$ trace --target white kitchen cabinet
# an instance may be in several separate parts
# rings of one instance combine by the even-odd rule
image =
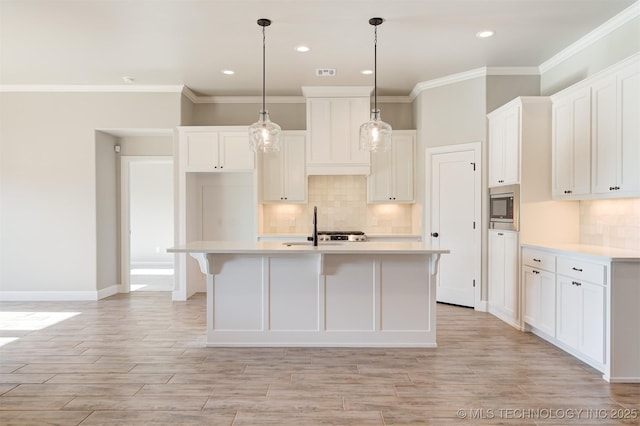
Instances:
[[[520,123],[522,107],[522,102],[519,97],[515,102],[512,101],[489,115],[489,187],[516,184],[520,182],[520,156],[521,130]]]
[[[266,203],[305,203],[307,199],[307,181],[305,169],[305,132],[285,131],[282,135],[282,148],[280,152],[266,153],[260,157],[261,165],[262,201]]]
[[[180,127],[179,132],[180,146],[179,153],[182,169],[186,172],[219,172],[252,171],[255,167],[255,154],[250,150],[247,130],[235,130],[224,131],[213,129],[209,127]]]
[[[635,61],[612,74],[601,77],[591,84],[593,94],[592,103],[592,192],[596,194],[613,194],[617,196],[637,196],[640,192],[640,120],[640,61]]]
[[[518,232],[496,230],[490,229],[488,243],[489,253],[489,267],[488,271],[489,291],[489,312],[515,327],[518,327],[519,316],[518,301],[519,294],[518,287],[519,283],[518,274]]]
[[[555,265],[555,256],[535,250],[524,248],[522,254],[522,284],[524,289],[523,314],[524,322],[530,326],[546,334],[551,337],[555,336],[556,312],[556,288]]]
[[[561,342],[599,363],[603,363],[605,346],[604,338],[605,326],[604,308],[605,298],[605,290],[603,286],[583,281],[577,281],[570,277],[558,275],[557,280],[558,291],[557,295],[558,301],[557,314],[558,318],[557,329],[557,338]]]
[[[370,114],[370,87],[339,88],[323,87],[303,87],[303,91],[307,99],[306,103],[307,125],[308,136],[306,153],[307,159],[307,175],[331,175],[370,174],[370,155],[368,151],[360,151],[359,146],[359,131],[360,125],[368,121]]]
[[[634,197],[640,196],[640,131],[640,54],[636,54],[623,61],[552,96],[553,108],[553,181],[552,193],[554,199],[588,199]]]
[[[640,259],[636,251],[629,251],[576,244],[554,244],[552,248],[542,246],[523,244],[522,252],[524,321],[533,333],[566,351],[602,372],[606,381],[640,383],[640,336],[637,331],[640,324],[640,311],[637,304],[640,299],[640,287],[637,280],[640,275]],[[551,322],[545,323],[544,316],[552,317],[553,300],[551,279],[555,279],[555,331],[550,329]],[[531,274],[532,270],[539,270],[541,274]],[[536,287],[536,280],[541,280],[541,285]],[[543,277],[545,272],[549,274],[548,279]]]
[[[371,153],[371,174],[367,177],[368,187],[368,203],[414,203],[414,169],[415,147],[415,131],[393,131],[392,150]]]
[[[591,178],[591,87],[581,87],[576,90],[570,91],[561,97],[553,100],[552,113],[552,175],[552,196],[557,199],[571,199],[590,194]]]

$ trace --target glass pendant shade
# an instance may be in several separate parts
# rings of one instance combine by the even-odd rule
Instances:
[[[268,111],[265,106],[265,69],[265,27],[271,25],[271,20],[262,18],[257,21],[258,25],[262,27],[263,44],[262,49],[263,56],[262,61],[262,108],[259,114],[259,120],[255,123],[249,126],[248,130],[250,142],[250,149],[254,152],[276,152],[281,150],[281,127],[270,120]]]
[[[371,119],[360,126],[359,139],[359,150],[374,152],[390,150],[392,145],[392,127],[387,123],[382,121],[380,117],[380,111],[377,105],[377,26],[385,21],[381,18],[371,18],[368,23],[374,27],[374,107],[371,112]]]
[[[390,150],[392,145],[392,129],[390,125],[380,119],[380,109],[373,109],[371,113],[371,119],[360,126],[359,141],[359,146],[360,150],[374,152]]]
[[[250,147],[253,152],[278,152],[281,148],[281,127],[270,120],[268,111],[262,110],[258,121],[249,126]]]

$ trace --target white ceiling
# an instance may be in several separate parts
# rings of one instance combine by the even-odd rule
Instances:
[[[185,85],[198,95],[215,96],[252,96],[261,94],[262,34],[255,20],[264,17],[273,21],[266,34],[267,95],[301,95],[301,86],[373,86],[373,76],[361,75],[360,70],[373,68],[373,27],[368,24],[369,18],[379,16],[386,20],[378,29],[378,95],[405,96],[419,83],[482,67],[537,67],[635,2],[631,0],[284,0],[277,1],[255,0],[127,0],[113,1],[0,0],[0,85],[123,85],[122,76],[134,77],[136,85]],[[315,77],[315,68],[336,68],[336,77]],[[488,39],[477,39],[475,33],[484,29],[493,29],[496,35]],[[300,54],[293,49],[301,43],[310,46],[311,52]],[[222,69],[234,69],[234,76],[222,75]]]

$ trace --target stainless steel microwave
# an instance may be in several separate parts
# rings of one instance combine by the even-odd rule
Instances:
[[[506,186],[490,188],[490,193],[489,216],[490,220],[489,229],[500,229],[505,230],[518,231],[519,219],[519,185],[510,185]]]

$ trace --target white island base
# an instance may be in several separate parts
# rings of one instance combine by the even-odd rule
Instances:
[[[185,251],[198,260],[201,270],[207,276],[207,346],[315,346],[370,347],[436,347],[435,280],[440,252],[406,251],[396,253],[368,252],[351,253],[333,248],[327,251],[321,249],[285,250],[239,253],[220,253]]]

